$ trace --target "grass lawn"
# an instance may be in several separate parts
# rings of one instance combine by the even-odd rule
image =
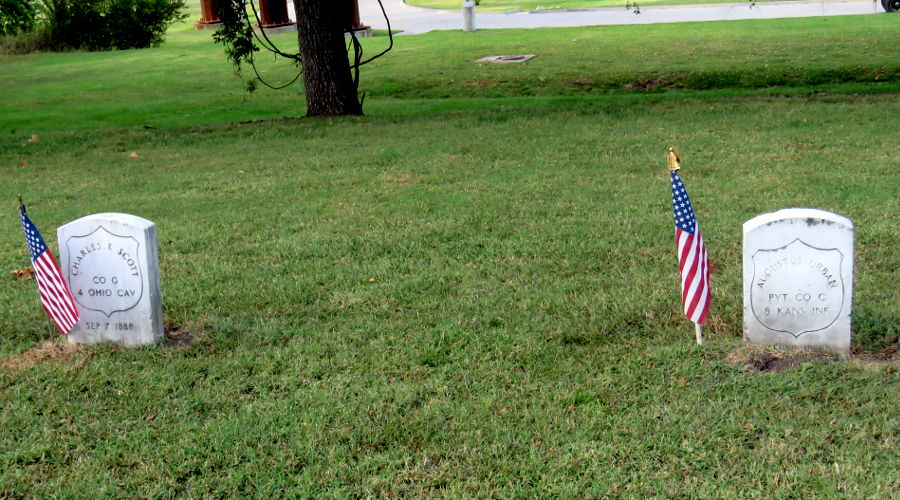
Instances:
[[[368,112],[377,113],[384,105],[403,111],[420,104],[411,98],[440,99],[537,96],[587,96],[679,90],[714,90],[727,93],[772,92],[771,87],[792,87],[795,93],[817,89],[831,91],[842,85],[845,92],[888,92],[900,89],[900,57],[896,50],[897,15],[851,17],[524,30],[483,30],[476,33],[448,32],[395,38],[395,50],[364,69],[360,90],[367,94]],[[219,46],[210,44],[210,32],[198,32],[185,25],[178,28],[163,47],[151,50],[57,55],[0,56],[0,65],[9,70],[0,75],[0,92],[7,97],[0,102],[1,130],[46,130],[114,128],[143,125],[165,127],[299,116],[305,111],[297,86],[279,92],[263,91],[247,97]],[[476,59],[498,53],[536,53],[538,57],[524,65],[475,64]],[[277,84],[291,80],[297,69],[262,56],[263,74]],[[375,53],[387,45],[386,36],[366,40],[367,53]],[[297,47],[295,34],[284,34],[275,39],[282,48]]]
[[[642,6],[707,4],[718,3],[741,3],[737,0],[630,0],[496,0],[482,0],[476,8],[480,11],[499,11],[522,10],[528,11],[558,9],[582,9],[620,7],[625,8],[626,4]],[[412,6],[438,9],[459,10],[464,0],[403,0],[408,4]]]
[[[32,283],[8,278],[0,292],[4,321],[0,323],[0,493],[13,497],[403,496],[418,497],[891,497],[897,489],[899,375],[890,357],[897,347],[898,194],[895,130],[900,116],[900,58],[893,49],[900,17],[880,16],[647,26],[441,33],[398,38],[396,50],[363,71],[367,117],[262,121],[303,114],[302,94],[295,90],[245,95],[210,34],[177,28],[163,48],[140,51],[0,56],[0,196],[10,208],[0,214],[0,266],[7,272],[28,265],[14,198],[21,193],[52,248],[56,227],[89,213],[121,210],[157,222],[168,344],[139,349],[93,346],[72,350],[45,342],[48,332]],[[856,223],[854,349],[862,354],[850,363],[816,359],[780,373],[751,373],[732,362],[741,356],[741,223],[761,213],[792,206],[815,207],[846,215]],[[715,268],[707,346],[697,347],[680,307],[664,148],[675,144]],[[515,50],[542,54],[525,66],[478,66],[479,56]],[[272,66],[267,74],[286,78],[291,69]],[[366,40],[373,53],[386,40]]]

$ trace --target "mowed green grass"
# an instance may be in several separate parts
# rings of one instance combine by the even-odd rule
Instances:
[[[454,62],[452,33],[414,37],[362,76],[375,88],[391,74],[448,82],[448,97],[402,89],[367,98],[367,117],[237,124],[241,121],[302,114],[297,95],[262,92],[243,101],[225,63],[220,76],[207,75],[190,84],[168,75],[189,67],[171,54],[188,48],[212,62],[219,52],[188,44],[188,32],[157,51],[29,56],[2,60],[18,66],[0,78],[4,92],[30,112],[0,117],[0,197],[10,203],[0,218],[0,264],[7,271],[27,265],[14,196],[22,193],[51,247],[57,226],[89,213],[121,210],[157,222],[166,323],[194,340],[190,346],[131,349],[93,345],[64,358],[16,367],[48,333],[32,282],[9,279],[1,289],[0,369],[0,491],[13,496],[243,496],[580,497],[619,496],[890,497],[897,488],[897,367],[869,362],[811,362],[781,373],[750,374],[729,362],[727,354],[741,344],[741,223],[758,214],[793,205],[841,212],[856,222],[854,349],[878,351],[897,345],[898,206],[896,78],[791,87],[638,92],[630,88],[570,92],[549,72],[546,94],[508,90],[483,98],[460,83],[491,69]],[[679,146],[685,160],[682,176],[690,190],[715,268],[712,312],[704,348],[694,345],[692,326],[681,314],[664,149]],[[787,52],[786,58],[803,67],[896,68],[896,56],[849,50],[846,62],[817,60],[818,54]],[[453,68],[443,75],[411,62],[415,44]],[[36,77],[51,65],[71,72],[69,91]],[[100,94],[97,116],[79,119],[79,100]],[[698,57],[682,71],[695,75],[722,61]],[[541,30],[536,40],[571,40],[571,30]],[[861,29],[850,40],[877,45],[878,29]],[[95,67],[110,69],[95,87],[83,76]],[[779,30],[785,21],[754,24],[756,31]],[[32,85],[46,85],[47,104],[39,102]],[[131,77],[112,70],[126,57]]]
[[[871,15],[830,18],[521,30],[486,30],[475,33],[448,32],[396,37],[394,51],[364,68],[359,92],[366,92],[367,113],[403,112],[414,98],[436,99],[535,96],[596,95],[701,89],[774,92],[770,87],[792,88],[794,93],[817,90],[852,92],[896,92],[900,86],[900,56],[895,49],[900,22],[895,15]],[[262,89],[249,97],[224,56],[222,47],[211,43],[209,31],[194,31],[186,24],[175,29],[164,46],[152,50],[13,56],[0,56],[4,71],[0,76],[0,130],[35,133],[45,130],[181,126],[300,116],[305,112],[300,85],[279,92]],[[276,84],[291,80],[296,68],[260,55],[263,75]],[[536,53],[538,57],[523,65],[477,64],[478,59],[490,54]],[[364,40],[367,55],[387,47],[387,36]],[[282,34],[276,41],[283,48],[296,47],[295,34]]]

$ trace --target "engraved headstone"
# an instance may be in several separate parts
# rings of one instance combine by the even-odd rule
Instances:
[[[743,224],[744,337],[751,343],[784,350],[830,351],[849,356],[851,340],[851,315],[854,255],[854,225],[847,217],[816,209],[791,208],[757,216]]]
[[[156,233],[154,222],[133,215],[117,213],[102,213],[87,216],[64,225],[57,230],[60,252],[60,264],[80,311],[80,319],[68,336],[69,342],[87,344],[108,341],[130,346],[151,344],[164,337]]]

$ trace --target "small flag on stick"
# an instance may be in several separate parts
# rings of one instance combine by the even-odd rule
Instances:
[[[38,230],[30,220],[20,199],[20,210],[25,238],[30,254],[35,279],[38,287],[41,304],[63,336],[68,333],[78,321],[79,312],[75,304],[74,299],[55,259],[45,243]]]
[[[694,323],[698,344],[703,344],[703,339],[701,325],[705,322],[709,309],[711,296],[710,283],[710,271],[707,251],[703,241],[699,226],[685,187],[678,174],[680,167],[680,157],[674,147],[669,147],[667,152],[672,188],[674,218],[679,265],[681,277],[682,298],[684,314]]]

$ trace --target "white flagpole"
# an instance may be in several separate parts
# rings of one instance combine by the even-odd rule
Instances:
[[[704,341],[704,337],[702,331],[702,327],[699,323],[695,323],[695,327],[696,341],[698,345],[703,345]]]

